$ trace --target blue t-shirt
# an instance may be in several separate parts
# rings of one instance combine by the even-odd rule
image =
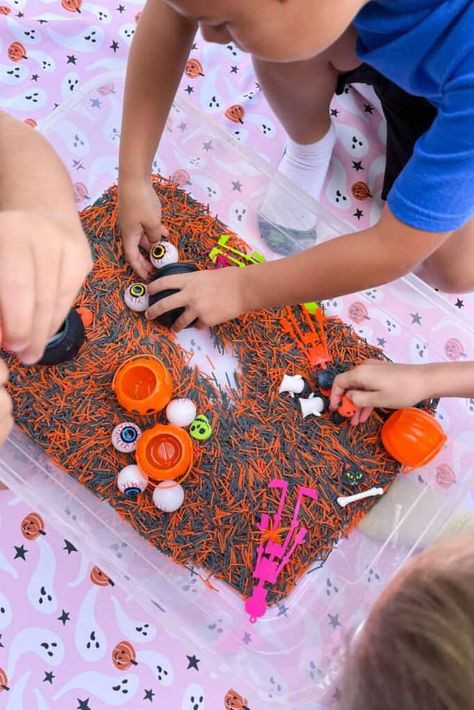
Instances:
[[[387,200],[390,210],[404,223],[423,230],[437,232],[452,231],[467,223],[474,213],[474,0],[371,0],[356,17],[355,24],[359,38],[357,52],[359,57],[409,93],[424,97],[437,106],[438,114],[431,128],[418,140],[412,157],[395,182]]]

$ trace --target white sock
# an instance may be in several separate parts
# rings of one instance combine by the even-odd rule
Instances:
[[[331,123],[329,130],[323,138],[313,144],[298,144],[289,139],[286,147],[286,151],[279,165],[279,171],[304,191],[317,200],[320,196],[328,170],[336,136],[335,126]],[[307,230],[313,228],[315,224],[315,218],[290,195],[273,183],[269,188],[262,204],[261,209],[262,216],[277,224],[300,230]]]

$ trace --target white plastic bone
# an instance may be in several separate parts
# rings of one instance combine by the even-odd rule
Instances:
[[[342,496],[337,498],[337,502],[342,508],[349,504],[370,497],[383,495],[384,489],[380,487],[374,487],[368,490],[349,496]]]

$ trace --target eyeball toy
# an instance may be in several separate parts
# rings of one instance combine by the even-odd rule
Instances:
[[[170,423],[182,428],[188,427],[194,420],[197,412],[195,404],[189,398],[179,398],[171,401],[167,406],[166,413],[167,418]]]
[[[184,500],[184,490],[182,486],[174,481],[163,481],[157,485],[153,493],[153,502],[157,509],[169,513],[173,512],[180,508]]]
[[[129,465],[122,469],[117,476],[117,485],[120,491],[128,498],[136,498],[139,494],[145,490],[148,484],[148,479],[146,475],[141,472],[137,465]]]
[[[112,432],[112,444],[120,453],[130,453],[135,451],[138,439],[142,433],[140,428],[135,424],[131,422],[124,422],[117,425]]]
[[[130,285],[126,290],[124,294],[124,301],[129,309],[135,312],[143,312],[147,310],[148,306],[148,296],[146,287],[143,283],[137,282]]]
[[[168,264],[175,263],[179,261],[179,254],[177,248],[170,242],[163,241],[151,248],[150,255],[150,260],[153,265],[154,266],[159,269]]]

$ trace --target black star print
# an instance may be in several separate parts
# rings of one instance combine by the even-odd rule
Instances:
[[[370,104],[364,104],[364,112],[371,114],[373,113],[374,109],[374,107]]]
[[[69,622],[70,620],[70,613],[65,611],[63,608],[62,613],[57,619],[58,620],[62,622],[63,626],[65,626],[68,620]]]
[[[337,109],[331,109],[330,114],[331,117],[337,117],[339,114],[339,110]]]
[[[40,24],[44,24],[48,23],[48,20],[44,19],[39,19],[37,20]]]
[[[457,299],[455,305],[457,307],[460,309],[463,308],[464,304],[463,300],[459,299]]]
[[[26,556],[25,556],[28,551],[22,544],[21,546],[17,547],[18,546],[14,546],[16,552],[15,553],[14,559],[20,558],[26,561]]]
[[[352,167],[358,172],[362,170],[364,170],[364,168],[362,164],[362,161],[352,161]]]
[[[186,130],[187,126],[188,125],[184,122],[181,122],[178,126],[178,127],[183,133]]]
[[[236,65],[232,65],[234,66],[231,66],[231,70],[230,70],[232,74],[237,74],[239,69],[240,68]]]
[[[197,50],[198,48],[197,44],[195,43],[193,43],[192,48],[193,51]]]
[[[67,550],[68,554],[68,557],[72,552],[76,552],[78,551],[76,547],[70,542],[64,538],[65,546],[62,550]],[[81,161],[75,161],[74,159],[74,163],[78,163]],[[75,168],[78,165],[74,165]]]
[[[72,64],[76,65],[77,61],[77,57],[76,59],[75,55],[67,55],[67,64]]]
[[[185,90],[188,94],[189,95],[194,92],[194,88],[191,85],[187,85],[187,88],[186,86]]]
[[[251,634],[247,632],[244,632],[244,637],[243,635],[242,641],[247,645],[251,643],[252,639]]]
[[[153,690],[151,688],[150,690],[144,689],[145,691],[145,695],[143,699],[144,700],[150,700],[150,702],[153,702],[153,697],[155,694]]]
[[[191,656],[187,655],[188,663],[187,670],[194,668],[195,670],[199,671],[198,663],[199,664],[200,663],[200,659],[198,659],[195,655]]]
[[[377,343],[379,347],[384,347],[386,344],[386,340],[383,338],[377,338]]]
[[[205,150],[207,152],[211,150],[213,150],[212,141],[208,141],[203,144],[203,150]]]
[[[2,634],[0,634],[0,648],[4,648],[4,646],[2,642],[1,643]]]
[[[283,616],[286,618],[287,617],[288,607],[287,608],[284,602],[283,602],[278,605],[278,617]]]
[[[116,53],[117,49],[119,48],[119,44],[114,40],[113,40],[111,45],[108,47],[111,49]]]
[[[24,17],[24,13],[22,12],[18,12],[17,15],[18,18],[22,18]]]
[[[38,74],[34,74],[31,76],[31,80],[34,81],[38,81],[39,77],[39,75]]]
[[[241,192],[242,184],[238,180],[236,181],[232,181],[232,190],[235,191]]]
[[[361,210],[359,209],[358,208],[354,214],[353,212],[353,216],[360,220],[363,215],[364,217],[364,212]]]
[[[119,5],[116,9],[120,14],[124,12],[125,10],[125,6],[121,5]]]
[[[85,699],[87,700],[82,700],[78,698],[77,699],[77,700],[79,704],[77,708],[77,710],[92,710],[89,705],[89,698]]]
[[[43,682],[49,682],[51,685],[53,682],[53,680],[55,677],[53,673],[54,672],[47,672],[45,671],[44,673],[45,677],[43,678]]]
[[[416,313],[410,313],[410,315],[412,319],[412,324],[416,324],[421,325],[422,319],[422,318],[418,312]]]
[[[337,614],[334,615],[328,614],[329,620],[329,625],[335,630],[338,626],[342,626],[340,621],[339,620],[339,615]]]

